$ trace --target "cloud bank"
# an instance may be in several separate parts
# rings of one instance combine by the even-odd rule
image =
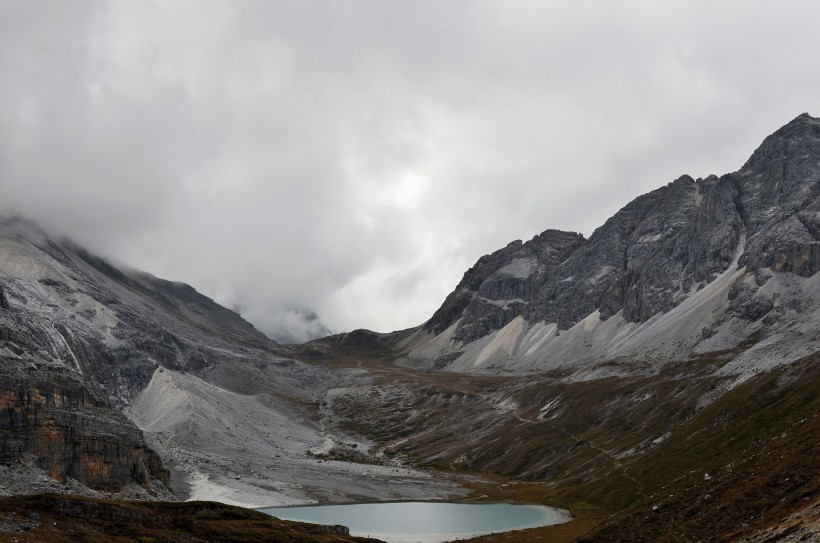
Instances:
[[[693,2],[671,6],[653,2],[435,1],[213,1],[1,1],[0,9],[0,212],[21,214],[108,257],[169,279],[184,281],[242,314],[268,335],[290,341],[362,327],[386,331],[417,325],[427,319],[478,256],[551,227],[589,233],[632,198],[687,173],[696,177],[738,169],[762,138],[803,111],[820,114],[819,34],[814,29],[820,9],[800,2],[780,2],[776,8],[742,2]]]

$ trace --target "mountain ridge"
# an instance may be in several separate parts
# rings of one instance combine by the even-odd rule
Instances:
[[[695,180],[687,175],[632,200],[559,261],[528,298],[504,304],[502,310],[479,312],[466,310],[482,303],[480,291],[490,289],[505,266],[514,265],[510,246],[478,260],[441,307],[410,339],[398,345],[406,351],[405,363],[415,367],[451,368],[456,371],[481,371],[495,364],[499,371],[532,371],[581,362],[600,362],[639,352],[641,345],[623,350],[624,336],[639,334],[639,329],[673,314],[686,301],[734,268],[744,272],[720,289],[726,306],[711,308],[721,314],[704,320],[704,327],[691,330],[687,337],[668,337],[669,341],[686,343],[676,350],[664,349],[664,356],[679,360],[709,350],[709,337],[721,336],[724,348],[738,345],[758,329],[751,323],[742,330],[733,319],[753,323],[769,315],[770,321],[783,320],[783,313],[798,312],[810,305],[771,291],[766,299],[761,290],[772,275],[787,272],[810,281],[820,266],[820,120],[803,113],[766,138],[737,172]],[[600,327],[619,328],[596,340],[599,348],[583,351],[570,349],[558,336],[567,332],[580,341],[592,341],[577,329],[580,325],[588,332]],[[470,290],[464,288],[475,269],[483,269],[491,260],[494,264]],[[537,347],[538,342],[555,344],[551,350]],[[604,324],[612,318],[619,320],[617,325]],[[813,292],[813,285],[808,283],[801,287]],[[479,330],[474,334],[464,334],[465,329]],[[538,363],[551,358],[555,363]]]

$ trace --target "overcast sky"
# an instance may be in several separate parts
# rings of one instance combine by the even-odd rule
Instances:
[[[363,327],[385,332],[425,322],[479,256],[552,227],[589,234],[627,202],[686,173],[698,178],[737,170],[765,136],[804,111],[820,116],[820,4],[809,2],[690,1],[686,2],[383,0],[0,1],[0,212],[24,215],[106,257],[168,279],[183,281],[236,310],[271,336],[303,338],[319,329],[302,316],[313,311],[334,332]]]

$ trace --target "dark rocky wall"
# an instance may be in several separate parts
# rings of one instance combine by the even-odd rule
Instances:
[[[61,368],[42,369],[32,362],[21,370],[12,370],[8,360],[2,360],[3,367],[0,371],[0,463],[8,465],[29,456],[34,456],[36,465],[56,480],[63,481],[71,477],[92,488],[109,491],[118,491],[131,482],[147,486],[152,478],[168,484],[168,474],[157,455],[145,446],[142,434],[124,415],[114,408],[99,388],[90,386],[73,373]]]
[[[581,234],[554,230],[547,230],[524,243],[516,241],[490,255],[483,256],[473,267],[468,270],[454,292],[448,296],[443,305],[423,327],[438,334],[463,317],[454,337],[468,342],[482,337],[493,330],[501,328],[522,312],[522,308],[534,297],[549,279],[554,269],[572,255],[586,241]]]

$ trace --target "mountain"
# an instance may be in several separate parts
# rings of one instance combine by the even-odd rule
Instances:
[[[0,495],[58,492],[124,499],[205,499],[245,506],[331,502],[464,498],[533,501],[569,508],[576,521],[511,536],[518,541],[784,541],[793,536],[808,541],[820,538],[820,364],[820,236],[820,121],[804,113],[767,138],[737,172],[695,180],[686,176],[633,200],[587,238],[577,233],[550,230],[480,258],[425,324],[389,334],[358,330],[290,346],[271,341],[239,316],[185,285],[113,264],[20,218],[0,222]],[[103,509],[120,527],[124,504],[116,501]],[[157,530],[173,530],[158,519]]]
[[[629,203],[585,240],[580,234],[548,230],[527,242],[517,241],[478,260],[431,318],[419,327],[386,335],[359,330],[310,343],[330,361],[389,350],[372,369],[381,375],[373,383],[334,397],[333,409],[342,420],[378,443],[381,452],[440,469],[505,475],[521,481],[547,482],[549,490],[536,485],[512,492],[486,485],[480,490],[497,499],[537,499],[571,509],[578,519],[573,527],[542,530],[537,537],[590,541],[782,541],[794,535],[803,540],[820,539],[820,470],[815,451],[820,449],[820,365],[820,283],[817,228],[820,213],[820,121],[804,113],[768,137],[737,172],[695,180],[686,175]]]
[[[0,443],[0,495],[50,491],[146,498],[172,498],[170,488],[181,498],[193,497],[243,505],[264,505],[352,499],[393,499],[421,497],[431,491],[459,495],[465,492],[449,482],[431,482],[425,473],[373,464],[354,471],[313,458],[315,451],[330,451],[337,441],[351,451],[367,444],[354,436],[337,436],[328,430],[316,411],[328,391],[342,385],[340,376],[323,367],[294,360],[288,348],[270,340],[242,318],[185,284],[161,280],[146,273],[116,266],[68,241],[56,240],[29,221],[15,218],[0,220]],[[395,483],[375,485],[374,478],[390,474]]]
[[[629,203],[585,240],[578,234],[549,230],[524,243],[519,241],[478,260],[432,318],[399,345],[407,352],[403,363],[416,367],[445,368],[455,371],[526,372],[566,367],[586,371],[603,363],[627,358],[657,370],[656,366],[738,346],[751,340],[755,345],[720,371],[747,375],[818,351],[818,295],[815,275],[820,266],[820,121],[804,113],[768,137],[738,172],[695,180],[686,175]]]

